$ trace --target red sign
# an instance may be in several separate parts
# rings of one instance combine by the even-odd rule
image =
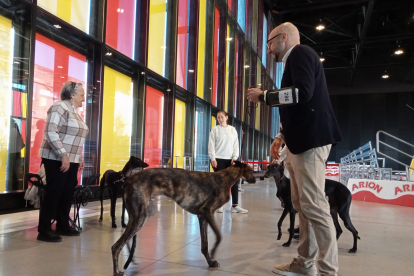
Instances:
[[[327,164],[326,169],[325,175],[328,176],[337,176],[338,178],[339,174],[339,164]]]

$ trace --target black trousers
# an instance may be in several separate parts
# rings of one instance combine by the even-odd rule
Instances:
[[[77,174],[79,167],[79,163],[70,163],[70,167],[68,171],[64,172],[60,172],[61,161],[51,160],[52,159],[41,158],[44,165],[46,176],[46,188],[39,214],[39,219],[38,232],[44,233],[45,232],[51,231],[51,221],[56,218],[56,228],[63,230],[67,229],[69,226],[69,215],[75,188],[77,184]]]
[[[217,168],[213,168],[214,172],[216,172],[222,170],[231,166],[231,159],[216,159],[217,163]],[[237,181],[231,188],[232,199],[232,203],[233,205],[237,205],[238,203],[238,182],[240,181]]]

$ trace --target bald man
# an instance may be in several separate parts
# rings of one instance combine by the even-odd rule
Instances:
[[[280,146],[285,142],[287,146],[286,166],[290,174],[291,184],[291,195],[293,206],[299,212],[300,238],[298,248],[298,257],[288,264],[274,266],[272,271],[277,275],[294,276],[306,275],[310,276],[323,275],[336,276],[338,271],[338,253],[335,230],[324,191],[325,175],[325,166],[331,147],[342,139],[341,135],[330,101],[323,68],[317,53],[308,46],[300,45],[300,37],[298,29],[292,23],[283,23],[274,29],[270,34],[267,42],[268,52],[279,62],[283,62],[285,67],[281,84],[282,90],[291,91],[289,95],[293,100],[298,95],[296,99],[285,105],[281,90],[272,90],[262,91],[256,88],[252,88],[247,91],[247,98],[253,102],[262,101],[271,106],[279,106],[280,117],[283,128],[277,136],[271,146],[271,154],[273,158],[278,159]]]

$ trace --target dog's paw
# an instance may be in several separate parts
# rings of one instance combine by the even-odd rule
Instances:
[[[99,219],[99,222],[103,222],[101,221],[103,220],[101,216]]]
[[[288,242],[287,242],[283,244],[283,247],[290,247],[290,243]]]
[[[112,223],[112,228],[117,228],[117,225],[114,223]]]
[[[123,276],[124,274],[124,272],[123,271],[119,271],[115,273],[114,272],[114,276]]]
[[[121,223],[122,227],[122,228],[126,228],[127,225],[125,223]]]
[[[221,265],[215,260],[213,262],[212,260],[209,264],[209,267],[218,267]]]
[[[280,240],[282,235],[278,235],[277,238],[277,240]]]
[[[356,253],[357,251],[357,249],[353,248],[352,248],[347,252],[350,253]]]

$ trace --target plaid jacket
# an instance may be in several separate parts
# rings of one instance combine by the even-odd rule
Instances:
[[[80,116],[75,106],[74,106],[67,100],[62,101],[57,101],[49,108],[42,142],[39,154],[40,157],[60,161],[62,156],[67,155],[71,163],[79,163],[83,145],[86,137],[89,131],[89,129]]]

